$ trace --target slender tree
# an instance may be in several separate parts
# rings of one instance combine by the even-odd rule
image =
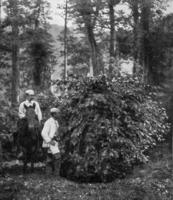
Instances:
[[[133,54],[134,60],[133,73],[135,74],[138,70],[139,63],[140,57],[140,9],[139,11],[140,7],[140,0],[130,0],[129,3],[130,7],[132,11],[133,27]]]
[[[4,1],[4,5],[6,16],[2,24],[6,33],[4,36],[3,42],[1,43],[0,48],[6,47],[5,49],[11,52],[11,63],[12,67],[11,80],[11,98],[12,106],[17,103],[18,93],[23,86],[25,78],[24,74],[27,74],[26,78],[28,82],[27,85],[32,84],[32,87],[41,88],[48,88],[50,85],[50,75],[51,62],[53,54],[52,53],[51,36],[48,32],[48,27],[47,18],[49,11],[49,6],[46,0],[37,0],[33,1],[25,0],[18,0],[14,1],[12,0]],[[18,75],[22,74],[22,76]],[[33,80],[31,84],[31,80]]]
[[[158,16],[160,19],[160,15],[157,13],[161,13],[163,11],[161,11],[166,5],[167,0],[162,1],[160,0],[127,0],[127,1],[132,12],[131,11],[131,16],[128,17],[131,19],[129,24],[132,25],[133,33],[133,47],[132,51],[134,60],[134,66],[133,70],[134,72],[139,71],[138,66],[139,68],[139,64],[142,65],[144,77],[144,81],[148,83],[152,83],[154,82],[154,78],[153,74],[154,74],[152,59],[153,61],[153,56],[151,50],[151,44],[150,37],[152,33],[153,28],[156,26],[158,20]]]
[[[101,8],[102,4],[101,0],[93,0],[95,1],[90,0],[82,1],[78,0],[74,0],[70,2],[72,6],[72,14],[75,18],[77,23],[78,24],[81,31],[87,36],[88,42],[90,46],[90,55],[92,62],[92,64],[94,75],[99,75],[103,69],[102,59],[100,53],[96,36],[95,32],[96,26],[98,22],[99,13]]]
[[[144,81],[147,83],[151,82],[150,76],[151,76],[150,66],[149,59],[150,55],[149,54],[149,36],[150,26],[151,8],[151,2],[147,0],[143,0],[145,1],[142,1],[141,10],[141,25],[143,37],[142,42],[142,59],[144,71]]]
[[[67,76],[67,19],[68,9],[68,5],[67,0],[65,2],[65,12],[64,27],[64,80],[66,80]]]
[[[18,22],[19,14],[19,9],[18,4],[19,6],[19,1],[8,0],[7,4],[8,14],[8,19],[11,23],[12,37],[11,47],[12,51],[11,53],[12,59],[12,66],[11,83],[11,103],[12,107],[16,105],[17,103],[18,98],[19,80],[19,67],[18,63],[19,45],[19,20]]]
[[[109,15],[110,25],[110,45],[109,50],[110,56],[109,73],[110,74],[112,74],[113,70],[113,65],[115,65],[114,60],[116,57],[116,53],[117,53],[115,48],[116,48],[117,44],[116,46],[116,38],[115,23],[116,19],[115,18],[115,13],[114,9],[115,5],[119,4],[120,2],[120,0],[108,0]]]
[[[6,14],[6,16],[2,23],[2,29],[3,27],[5,33],[3,39],[3,46],[8,48],[3,49],[11,53],[11,96],[11,104],[13,108],[18,102],[19,85],[20,81],[19,62],[19,56],[20,48],[23,46],[21,42],[21,37],[23,33],[23,28],[27,22],[26,15],[27,17],[28,12],[26,8],[28,7],[28,2],[27,0],[24,2],[20,0],[12,1],[14,0],[8,0],[3,2],[3,6]]]
[[[0,0],[0,24],[1,26],[2,16],[2,0]]]

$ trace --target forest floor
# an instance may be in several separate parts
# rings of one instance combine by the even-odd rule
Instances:
[[[0,175],[0,200],[173,200],[173,175],[170,155],[163,149],[160,150],[155,152],[155,153],[151,160],[148,164],[134,169],[133,173],[124,179],[120,179],[116,180],[111,183],[98,183],[92,184],[76,183],[65,179],[57,175],[45,175],[41,167],[37,166],[35,173],[29,173],[23,176],[21,165],[15,161],[3,163],[5,167],[4,174]]]

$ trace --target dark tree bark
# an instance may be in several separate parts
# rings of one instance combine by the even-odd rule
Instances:
[[[12,48],[12,79],[11,94],[11,102],[12,106],[16,105],[18,102],[18,96],[19,80],[19,73],[18,58],[18,54],[19,50],[18,45],[16,41],[13,41]]]
[[[11,15],[13,19],[12,24],[12,55],[12,76],[11,81],[12,79],[11,86],[11,103],[12,107],[16,105],[18,102],[18,98],[19,80],[19,68],[18,63],[19,45],[19,31],[18,22],[16,16],[18,16],[18,9],[17,2],[15,1],[10,1],[11,5]]]
[[[110,43],[109,52],[110,56],[109,67],[109,74],[111,75],[113,71],[113,66],[115,63],[114,64],[114,59],[116,56],[116,51],[115,47],[116,43],[116,39],[115,24],[115,17],[114,6],[118,4],[119,2],[120,4],[120,0],[109,0],[108,2],[109,12],[110,28]]]
[[[68,79],[67,78],[67,13],[68,11],[67,0],[66,0],[65,5],[65,18],[64,22],[65,20],[64,27],[64,80]]]
[[[93,26],[92,28],[91,24],[88,23],[84,26],[86,26],[87,33],[89,42],[90,44],[91,52],[91,56],[93,68],[93,71],[94,75],[98,75],[99,74],[101,70],[101,66],[99,66],[99,52],[95,38],[94,32],[93,30]]]
[[[141,14],[141,19],[142,37],[142,58],[144,74],[144,81],[147,83],[152,83],[152,69],[150,67],[150,61],[149,63],[150,57],[150,53],[149,40],[150,26],[150,22],[151,6],[149,1],[148,0],[144,0],[142,1]]]
[[[1,26],[2,18],[2,11],[1,13],[2,5],[2,0],[0,0],[0,24]]]
[[[82,17],[85,26],[86,32],[90,46],[91,50],[91,55],[93,70],[94,76],[96,76],[103,72],[103,66],[102,61],[99,50],[97,44],[94,31],[95,26],[101,4],[101,2],[100,0],[96,0],[95,5],[95,9],[94,11],[93,6],[91,0],[90,0],[86,2],[81,2],[81,6],[78,11]]]
[[[134,75],[136,73],[138,69],[137,69],[139,64],[140,54],[140,38],[139,21],[140,20],[139,17],[140,17],[139,10],[139,1],[137,0],[138,1],[134,0],[131,0],[131,6],[130,4],[132,11],[132,15],[134,24],[133,27],[133,52],[134,62],[133,71]]]
[[[112,64],[113,60],[112,60],[115,56],[115,47],[114,49],[115,43],[115,21],[114,6],[114,2],[113,0],[109,0],[108,7],[109,5],[109,10],[110,26],[110,45],[109,49],[110,57],[109,70],[109,74],[112,74],[113,68],[113,62]]]

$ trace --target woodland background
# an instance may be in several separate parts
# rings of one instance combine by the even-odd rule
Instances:
[[[59,106],[61,110],[61,131],[62,165],[61,176],[74,181],[103,182],[115,181],[110,184],[97,185],[79,184],[66,181],[58,177],[46,177],[42,174],[32,174],[25,177],[18,172],[19,167],[10,169],[3,175],[0,184],[2,188],[2,200],[7,194],[18,199],[54,199],[63,193],[65,199],[76,198],[76,194],[81,199],[114,199],[116,195],[118,199],[172,199],[173,184],[172,177],[172,131],[173,67],[173,14],[166,15],[165,9],[171,1],[167,0],[76,0],[66,1],[65,7],[58,6],[57,9],[64,13],[65,22],[73,21],[73,27],[68,27],[66,22],[64,27],[49,24],[50,11],[49,4],[46,0],[7,0],[0,3],[6,17],[0,18],[0,114],[1,161],[2,165],[11,158],[9,154],[12,150],[11,136],[16,130],[17,115],[19,103],[23,100],[25,90],[31,88],[35,90],[37,99],[40,103],[43,114],[43,122],[47,119],[50,106]],[[80,186],[85,188],[74,191],[74,197],[69,195],[69,191]],[[126,6],[126,11],[116,8]],[[123,73],[124,66],[129,73]],[[45,188],[53,188],[51,192]]]

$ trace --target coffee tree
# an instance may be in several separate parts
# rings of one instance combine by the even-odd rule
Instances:
[[[141,83],[138,78],[127,76],[126,77],[118,76],[112,81],[108,80],[104,75],[99,77],[80,80],[75,80],[75,85],[74,83],[69,84],[70,92],[68,97],[63,102],[61,106],[61,142],[62,158],[61,175],[68,178],[79,181],[96,182],[101,181],[110,181],[118,177],[123,177],[132,170],[134,166],[140,163],[144,163],[148,161],[148,150],[164,139],[164,135],[168,132],[169,126],[167,123],[167,116],[165,111],[153,97],[154,95],[151,88]]]

